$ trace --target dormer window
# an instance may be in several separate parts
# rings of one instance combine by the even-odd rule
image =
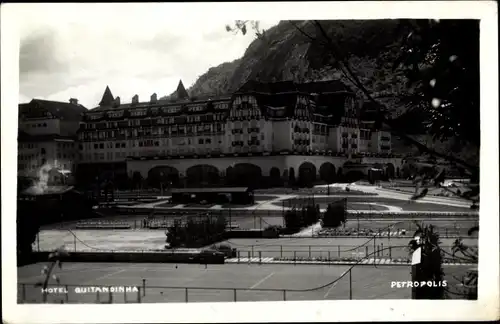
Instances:
[[[147,115],[147,111],[145,109],[141,109],[139,110],[134,110],[130,112],[130,115],[133,117],[145,116]]]

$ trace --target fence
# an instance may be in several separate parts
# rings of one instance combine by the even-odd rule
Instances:
[[[360,260],[370,256],[373,258],[390,259],[399,259],[404,260],[409,258],[409,248],[398,246],[391,246],[386,243],[378,243],[374,241],[362,246],[339,245],[335,246],[329,245],[322,246],[314,245],[299,245],[285,246],[281,245],[267,246],[251,246],[241,249],[236,246],[237,250],[236,262],[244,263],[249,262],[265,262],[271,259],[276,260],[322,260],[326,261],[345,260]],[[458,259],[452,257],[452,246],[440,246],[446,252],[445,259],[454,262]]]
[[[352,278],[352,270],[348,269],[338,278],[320,287],[301,289],[277,289],[216,287],[180,287],[147,285],[146,279],[136,286],[130,287],[123,287],[80,285],[48,285],[45,292],[39,287],[32,283],[18,283],[18,303],[54,303],[58,304],[85,303],[110,304],[115,303],[156,303],[221,302],[262,301],[286,301],[348,299],[353,299]]]
[[[360,260],[368,256],[379,259],[404,260],[409,259],[409,252],[408,248],[400,246],[392,246],[385,239],[382,243],[374,240],[362,245],[265,245],[238,246],[238,243],[231,246],[237,249],[236,254],[230,261],[236,263],[265,263],[273,260],[298,261],[302,260],[329,261],[340,261],[344,260],[355,261]],[[149,253],[160,253],[168,255],[179,253],[195,253],[200,250],[195,249],[167,250],[103,250],[96,251],[92,249],[78,246],[80,247],[70,252],[135,253],[133,254]],[[446,252],[445,261],[457,262],[461,259],[452,257],[452,246],[440,246]],[[54,250],[39,250],[37,252],[49,252]]]

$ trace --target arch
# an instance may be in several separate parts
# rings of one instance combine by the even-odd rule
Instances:
[[[283,172],[282,179],[286,181],[288,181],[288,175],[289,177],[288,171],[289,173],[288,169],[285,169]]]
[[[305,186],[312,186],[314,182],[315,180],[316,182],[316,173],[317,173],[315,165],[310,162],[303,162],[299,167],[299,184]]]
[[[248,186],[254,188],[258,187],[262,176],[262,171],[260,167],[254,164],[248,163],[239,163],[235,165],[234,164],[232,172],[233,174],[234,185],[243,186]]]
[[[200,186],[217,184],[220,178],[219,171],[215,166],[206,164],[200,164],[189,167],[186,171],[186,178],[188,186]]]
[[[335,181],[335,171],[336,173],[335,167],[332,163],[328,162],[326,162],[321,165],[319,171],[321,181],[322,180],[328,183],[331,183]]]
[[[270,170],[270,175],[269,173],[270,180],[270,184],[273,186],[277,186],[281,185],[281,173],[278,167],[272,167]]]
[[[225,184],[230,185],[234,183],[235,182],[234,179],[235,178],[234,169],[232,166],[230,166],[226,168],[225,175]]]
[[[395,177],[395,168],[393,164],[391,163],[387,163],[386,168],[386,172],[387,178],[392,179]]]
[[[179,172],[176,168],[169,166],[158,166],[151,168],[148,172],[148,182],[150,186],[157,188],[175,186],[179,183]]]
[[[292,167],[289,168],[288,177],[288,181],[289,185],[294,186],[296,181],[295,171],[296,170]]]
[[[133,172],[131,181],[134,189],[138,189],[142,187],[143,176],[142,175],[139,171],[134,171],[136,172]],[[98,178],[99,177],[96,177],[96,181]]]

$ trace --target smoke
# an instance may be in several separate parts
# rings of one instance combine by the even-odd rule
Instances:
[[[38,171],[38,180],[36,180],[35,184],[31,187],[26,190],[26,193],[33,195],[38,195],[42,194],[46,192],[48,188],[49,175],[49,171],[55,167],[47,163],[40,167]]]

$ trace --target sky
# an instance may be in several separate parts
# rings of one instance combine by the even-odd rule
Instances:
[[[140,101],[147,101],[154,92],[159,98],[174,92],[180,79],[187,88],[211,67],[241,57],[255,36],[252,31],[244,35],[225,31],[225,26],[234,22],[226,17],[206,14],[194,7],[174,7],[169,4],[153,4],[146,5],[132,4],[128,5],[96,4],[82,6],[54,4],[30,4],[21,10],[24,18],[19,27],[20,34],[19,103],[25,103],[34,98],[67,102],[71,98],[75,98],[87,108],[97,107],[107,84],[115,97],[119,95],[122,103],[130,102],[133,95],[138,94]],[[265,29],[277,24],[278,20],[260,20],[261,27]]]

